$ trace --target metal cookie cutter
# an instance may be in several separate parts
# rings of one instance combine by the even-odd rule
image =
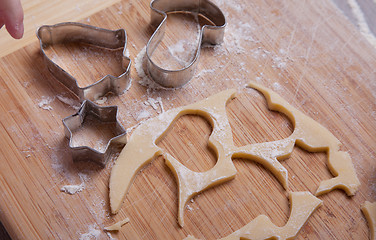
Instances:
[[[214,4],[208,0],[154,0],[150,3],[151,11],[151,24],[157,28],[151,37],[146,47],[147,62],[147,66],[150,76],[159,84],[165,87],[180,87],[187,83],[193,76],[197,67],[197,65],[200,53],[200,48],[203,43],[215,44],[219,44],[223,42],[224,32],[226,21],[225,17],[221,10]],[[211,21],[214,25],[204,25],[200,32],[200,37],[195,56],[188,66],[177,70],[166,70],[156,65],[151,58],[156,48],[164,37],[166,25],[167,13],[171,13],[174,12],[184,12],[202,15]]]
[[[77,113],[68,117],[64,118],[62,121],[65,128],[65,134],[69,141],[69,147],[71,151],[73,160],[75,161],[86,160],[93,161],[99,164],[103,167],[105,166],[111,153],[115,151],[117,147],[121,147],[125,145],[127,141],[126,136],[126,131],[117,120],[117,106],[107,106],[103,107],[99,106],[88,100],[85,100]],[[104,123],[116,123],[115,131],[116,136],[110,139],[105,148],[103,152],[99,151],[87,146],[80,146],[74,147],[72,142],[72,138],[73,132],[83,126],[84,122],[87,121],[88,117],[89,116],[93,117]]]
[[[41,26],[37,31],[37,36],[40,42],[41,51],[44,57],[47,66],[49,70],[58,80],[75,94],[78,96],[81,102],[86,99],[95,100],[103,96],[108,92],[112,92],[118,96],[128,89],[131,83],[130,72],[131,60],[125,56],[127,39],[126,33],[124,29],[121,29],[113,31],[84,24],[71,22],[67,22],[49,26],[49,25]],[[122,66],[125,71],[124,73],[117,77],[110,75],[105,75],[102,79],[91,85],[82,88],[78,86],[77,80],[71,75],[56,64],[47,56],[44,49],[55,44],[69,43],[70,42],[79,42],[110,49],[118,49],[123,47]]]

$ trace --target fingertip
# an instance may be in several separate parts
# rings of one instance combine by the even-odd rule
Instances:
[[[16,39],[21,39],[23,37],[24,31],[24,26],[22,22],[21,23],[11,24],[6,25],[7,30],[12,37]]]
[[[24,18],[24,15],[22,7],[20,0],[6,0],[5,2],[5,6],[2,7],[7,11],[4,11],[4,9],[0,9],[1,10],[0,12],[2,16],[3,23],[4,23],[8,32],[13,38],[18,39],[22,38],[24,33],[24,26],[23,22]],[[2,0],[0,0],[1,3]]]
[[[24,33],[24,26],[22,22],[21,23],[21,24],[15,26],[16,31],[15,32],[14,36],[11,37],[14,37],[16,39],[21,39],[23,37]]]

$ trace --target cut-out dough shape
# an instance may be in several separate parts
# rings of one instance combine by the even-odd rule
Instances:
[[[361,209],[367,220],[370,230],[370,239],[372,240],[376,240],[376,202],[371,203],[371,202],[366,201],[362,206]]]
[[[260,215],[253,220],[249,223],[226,237],[225,237],[220,240],[256,240],[275,239],[284,240],[291,239],[295,238],[299,231],[306,222],[310,216],[323,202],[308,192],[293,192],[289,194],[291,206],[291,211],[290,216],[285,226],[281,227],[274,225],[268,217],[264,215]],[[197,239],[189,235],[185,240],[195,240]]]
[[[120,221],[115,223],[115,224],[105,227],[104,226],[104,230],[109,231],[119,231],[123,225],[127,224],[129,222],[129,218],[126,218]]]
[[[184,226],[184,208],[188,200],[205,189],[234,178],[236,171],[231,158],[246,158],[260,163],[269,169],[287,190],[288,186],[288,176],[287,171],[278,160],[289,157],[295,144],[311,152],[322,151],[328,151],[328,166],[334,178],[321,182],[316,195],[324,194],[336,188],[343,189],[349,195],[354,195],[360,184],[348,152],[339,151],[340,141],[325,128],[315,121],[290,105],[276,93],[253,82],[249,86],[259,91],[265,96],[270,110],[278,111],[288,116],[294,125],[294,131],[290,136],[284,139],[270,142],[251,144],[239,147],[234,146],[231,129],[226,112],[226,103],[235,96],[235,90],[226,90],[201,101],[190,105],[173,109],[146,121],[135,129],[128,142],[120,154],[112,170],[110,180],[110,200],[111,210],[114,214],[118,212],[129,188],[133,182],[135,177],[140,170],[158,156],[163,155],[167,164],[176,177],[179,189],[178,218],[180,226]],[[187,114],[194,114],[202,116],[209,121],[213,128],[208,144],[217,153],[217,162],[213,168],[205,172],[195,172],[182,165],[179,161],[161,149],[156,144],[168,131],[175,121],[180,117]]]
[[[135,129],[128,142],[120,154],[112,170],[110,178],[110,202],[112,213],[118,212],[125,196],[137,173],[155,157],[163,154],[168,165],[176,175],[179,186],[179,224],[183,227],[183,219],[184,207],[187,201],[194,195],[216,184],[233,178],[236,174],[236,170],[228,153],[233,149],[231,128],[226,116],[226,102],[234,96],[236,90],[228,90],[217,94],[200,102],[187,106],[173,109],[146,121],[141,125]],[[205,117],[213,127],[213,131],[209,139],[209,144],[215,151],[217,155],[217,162],[213,168],[205,172],[200,173],[192,171],[182,165],[171,156],[154,144],[167,133],[169,127],[181,116],[187,114],[196,114]]]
[[[295,144],[308,151],[315,152],[326,151],[328,155],[328,168],[335,177],[321,182],[316,192],[316,196],[321,195],[335,189],[342,189],[350,196],[354,195],[360,185],[350,155],[346,152],[340,151],[341,142],[329,131],[324,127],[292,106],[285,100],[276,93],[258,84],[251,82],[249,86],[261,92],[265,97],[267,101],[269,109],[283,113],[291,120],[294,126],[294,131],[289,137],[281,140],[265,144],[271,144],[277,146],[274,148],[262,148],[267,151],[269,156],[265,156],[270,159],[272,164],[277,162],[277,157],[280,158],[287,157],[291,154],[292,149]],[[255,148],[253,144],[243,147],[246,151],[250,148]],[[274,151],[281,151],[280,155],[274,154]]]

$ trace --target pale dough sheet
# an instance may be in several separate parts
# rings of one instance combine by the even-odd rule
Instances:
[[[226,112],[226,103],[235,96],[236,91],[232,89],[221,92],[199,102],[170,110],[146,121],[137,127],[119,156],[112,170],[110,180],[110,203],[112,213],[117,213],[120,209],[125,196],[135,177],[140,170],[158,156],[163,155],[167,164],[175,176],[179,187],[178,220],[180,226],[184,226],[184,207],[189,199],[208,188],[229,180],[235,177],[236,171],[232,161],[233,158],[245,158],[260,163],[269,169],[278,179],[284,187],[288,190],[288,172],[277,159],[281,160],[289,157],[295,145],[311,152],[326,151],[328,158],[328,166],[334,178],[320,182],[316,195],[324,194],[334,189],[342,189],[349,195],[355,194],[360,184],[355,172],[350,155],[346,152],[340,151],[340,141],[324,127],[292,106],[276,93],[255,83],[251,83],[249,86],[261,92],[265,97],[268,103],[269,109],[283,113],[290,119],[294,126],[294,132],[288,137],[281,140],[254,144],[238,147],[234,145],[231,129]],[[213,168],[205,172],[199,172],[191,171],[172,156],[157,146],[156,142],[163,137],[178,118],[187,114],[193,114],[202,116],[212,125],[213,131],[209,139],[209,146],[216,152],[217,162]],[[261,222],[267,223],[269,234],[280,234],[280,236],[292,236],[295,230],[282,230],[298,227],[296,234],[315,208],[319,205],[319,200],[312,196],[307,196],[308,193],[291,193],[291,200],[298,199],[303,195],[310,201],[310,207],[306,207],[301,200],[296,200],[291,213],[291,218],[298,212],[303,211],[306,217],[296,220],[292,219],[282,228],[277,228],[264,216],[260,216],[243,228],[254,228]],[[236,236],[236,232],[224,239],[238,239],[230,236]]]
[[[372,240],[376,240],[376,202],[371,203],[371,202],[366,201],[362,206],[361,209],[367,220],[370,230],[370,239]]]

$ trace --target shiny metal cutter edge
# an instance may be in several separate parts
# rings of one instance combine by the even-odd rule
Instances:
[[[65,135],[69,141],[69,147],[71,151],[73,161],[92,161],[99,164],[100,166],[104,167],[108,161],[111,154],[114,153],[117,148],[124,146],[127,142],[127,132],[117,120],[117,106],[101,106],[97,105],[89,100],[85,100],[82,104],[78,112],[62,120],[64,127],[65,131]],[[105,148],[103,152],[97,150],[87,146],[73,146],[72,140],[73,132],[81,127],[89,115],[95,118],[104,123],[116,123],[116,136],[110,139]]]
[[[92,100],[96,100],[109,92],[119,95],[121,94],[129,88],[131,84],[130,72],[131,66],[131,61],[126,55],[127,35],[125,29],[111,30],[105,29],[84,24],[75,22],[65,22],[54,25],[44,25],[37,29],[37,36],[40,42],[41,51],[48,69],[56,79],[71,91],[79,98],[82,103],[85,99]],[[65,43],[69,43],[70,42],[79,42],[110,49],[115,50],[123,47],[122,62],[122,67],[126,71],[117,77],[111,75],[107,75],[95,83],[85,87],[79,87],[76,79],[71,75],[51,60],[45,53],[45,48],[51,45]]]
[[[227,25],[225,17],[221,10],[213,3],[208,0],[173,0],[154,0],[150,3],[151,11],[151,25],[157,27],[147,44],[146,48],[147,62],[147,67],[149,74],[155,82],[166,88],[174,88],[182,86],[191,80],[195,73],[200,53],[200,49],[202,44],[206,43],[215,45],[223,42],[225,26]],[[152,55],[156,48],[164,37],[166,24],[167,14],[173,12],[184,12],[203,15],[211,21],[215,25],[205,25],[201,28],[199,40],[195,56],[191,62],[186,67],[176,70],[169,70],[161,68],[152,61]]]

